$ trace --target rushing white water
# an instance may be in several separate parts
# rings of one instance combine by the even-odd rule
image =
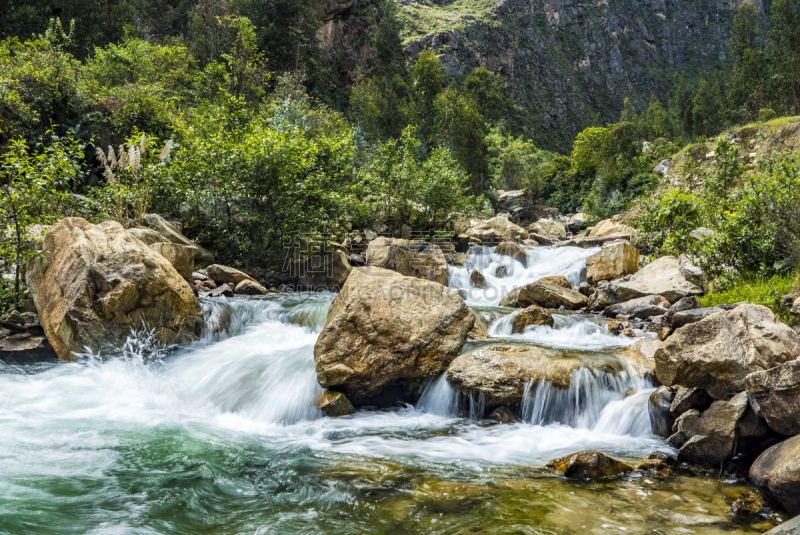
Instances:
[[[496,305],[512,290],[547,276],[564,275],[572,286],[578,286],[585,278],[586,258],[597,252],[598,248],[586,249],[571,247],[538,247],[526,249],[527,257],[526,266],[511,257],[499,255],[491,247],[479,246],[471,250],[468,262],[462,267],[450,267],[449,286],[465,289],[467,294],[466,300],[469,305]],[[488,287],[484,289],[472,288],[470,284],[470,272],[477,269],[484,277]],[[501,268],[505,268],[507,275],[498,277],[496,272]]]

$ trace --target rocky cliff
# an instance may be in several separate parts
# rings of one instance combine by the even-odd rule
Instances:
[[[449,74],[456,76],[481,66],[503,75],[508,81],[508,93],[525,112],[523,121],[528,134],[543,148],[568,148],[576,132],[595,122],[598,111],[603,122],[617,120],[625,97],[630,96],[637,110],[645,109],[652,94],[664,99],[671,85],[673,73],[685,70],[690,77],[702,70],[713,70],[725,59],[735,11],[743,0],[437,0],[398,0],[407,57],[413,61],[423,49],[430,48],[438,54]],[[371,22],[380,19],[379,0],[339,0],[330,4],[321,36],[324,47],[339,57],[339,71],[352,74],[370,51]],[[764,10],[760,0],[753,0],[759,10]]]

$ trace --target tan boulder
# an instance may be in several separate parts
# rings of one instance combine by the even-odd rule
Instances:
[[[237,295],[245,295],[250,296],[265,295],[269,293],[268,290],[258,283],[254,281],[249,279],[245,279],[237,284],[234,289],[234,293]]]
[[[528,239],[529,235],[526,230],[510,221],[506,218],[501,216],[497,216],[486,221],[487,225],[497,231],[505,237],[508,234],[511,240],[521,240]]]
[[[750,303],[743,303],[732,310],[711,315],[700,321],[686,325],[676,330],[655,354],[656,374],[660,382],[667,386],[679,385],[690,388],[695,387],[705,389],[714,399],[724,399],[746,389],[745,379],[749,374],[770,369],[800,357],[800,336],[790,328],[778,320],[768,308]]]
[[[617,295],[622,301],[626,301],[650,295],[660,295],[672,304],[685,297],[704,294],[703,289],[686,280],[679,267],[679,258],[672,256],[666,256],[658,259],[637,271],[629,281],[617,285],[615,290]]]
[[[535,282],[544,283],[550,283],[555,284],[569,290],[573,289],[571,285],[566,277],[562,275],[553,275],[555,276],[550,276],[539,279]]]
[[[412,241],[383,237],[379,237],[369,243],[366,253],[366,263],[368,267],[373,267],[392,270],[404,275],[432,281],[444,285],[448,284],[448,268],[447,261],[442,251],[437,245],[419,241]]]
[[[758,457],[749,470],[749,477],[753,484],[785,508],[790,515],[800,515],[800,435],[790,438],[766,450]]]
[[[639,266],[639,251],[626,240],[620,240],[604,244],[600,251],[586,259],[588,284],[594,285],[601,280],[611,281],[636,272]]]
[[[413,400],[424,382],[440,374],[460,352],[475,321],[475,315],[456,291],[434,282],[401,275],[394,271],[377,268],[355,268],[331,306],[326,324],[319,337],[314,350],[318,380],[321,386],[344,393],[356,406],[366,404],[392,405],[399,400]]]
[[[485,289],[488,287],[487,282],[484,276],[477,270],[473,269],[470,273],[470,286],[481,289]]]
[[[355,413],[354,407],[344,394],[334,391],[326,390],[317,402],[317,408],[327,417],[338,417],[350,415]]]
[[[253,278],[246,274],[234,268],[217,264],[212,264],[206,268],[206,272],[209,278],[215,281],[218,285],[223,284],[228,284],[234,287],[241,282],[245,280],[250,280],[255,282]]]
[[[171,223],[158,214],[145,214],[144,218],[144,223],[150,228],[161,234],[168,242],[189,246],[193,245],[192,241],[187,238]]]
[[[501,300],[500,306],[523,308],[533,305],[537,305],[546,308],[558,308],[562,306],[573,311],[588,305],[588,299],[584,295],[556,284],[547,282],[535,282],[513,290]]]
[[[482,315],[473,311],[475,318],[475,322],[473,327],[468,334],[468,339],[475,340],[488,340],[492,338],[488,333],[489,323]]]
[[[526,267],[528,257],[526,252],[519,244],[512,242],[502,242],[496,246],[496,252],[498,255],[511,257],[519,262]]]
[[[550,312],[536,305],[531,305],[515,315],[512,321],[512,333],[516,334],[523,333],[526,327],[532,325],[540,326],[544,325],[552,327],[554,324],[554,320]]]
[[[471,239],[476,240],[482,244],[488,245],[500,242],[502,239],[502,234],[493,228],[486,226],[486,228],[473,227],[467,230],[464,234]]]
[[[161,243],[165,241],[165,237],[160,233],[148,228],[140,227],[142,228],[132,228],[127,230],[128,233],[142,241],[147,245],[150,246],[156,243]]]
[[[170,262],[172,265],[184,279],[190,280],[194,269],[194,259],[197,252],[197,247],[171,243],[161,242],[152,244],[151,243],[150,248],[158,253]]]
[[[120,348],[134,328],[154,328],[161,343],[169,344],[189,342],[198,338],[203,326],[203,318],[198,301],[189,285],[166,259],[129,234],[116,221],[93,225],[81,218],[67,218],[52,227],[37,245],[41,253],[28,262],[27,281],[47,337],[60,359],[68,360],[86,349],[97,352],[108,347]]]
[[[594,226],[589,234],[589,237],[601,237],[613,234],[618,234],[631,235],[635,233],[634,229],[621,223],[617,223],[610,219],[601,221]]]
[[[507,345],[501,345],[481,348],[456,358],[447,370],[447,379],[453,387],[462,392],[481,398],[487,409],[505,405],[516,405],[522,402],[525,389],[529,382],[533,387],[546,380],[558,389],[568,389],[571,385],[571,373],[576,370],[588,367],[580,359],[563,355],[559,352],[541,348]],[[603,361],[599,360],[594,363],[602,371],[615,374],[619,366],[610,360]]]
[[[548,238],[565,239],[567,235],[565,224],[557,220],[544,219],[540,219],[530,225],[527,230],[529,234],[532,234],[544,236]]]

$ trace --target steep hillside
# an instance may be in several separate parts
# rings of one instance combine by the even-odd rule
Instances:
[[[646,107],[651,95],[664,97],[670,86],[673,73],[684,70],[691,76],[702,70],[712,70],[725,59],[728,39],[731,34],[735,10],[741,2],[724,0],[645,0],[641,1],[577,0],[444,0],[435,3],[425,0],[399,0],[407,54],[412,59],[428,47],[437,53],[451,75],[458,75],[474,67],[483,66],[508,78],[508,94],[527,112],[524,121],[528,133],[540,147],[556,149],[568,148],[576,132],[595,121],[598,113],[603,121],[617,120],[625,97],[629,96],[639,110]],[[756,7],[763,11],[761,1],[757,0]]]

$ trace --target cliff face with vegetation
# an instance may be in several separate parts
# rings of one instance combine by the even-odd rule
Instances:
[[[568,147],[577,131],[595,122],[616,121],[625,97],[629,96],[637,109],[645,109],[652,94],[663,99],[671,86],[673,73],[684,70],[691,76],[702,70],[711,71],[725,59],[735,11],[741,2],[721,0],[703,0],[696,2],[668,0],[619,1],[583,0],[455,0],[436,3],[414,0],[400,0],[399,7],[407,55],[412,59],[427,47],[439,55],[449,75],[458,75],[477,67],[485,67],[507,78],[508,93],[525,112],[525,134],[530,135],[538,146],[555,149]],[[759,0],[755,7],[764,9]]]

